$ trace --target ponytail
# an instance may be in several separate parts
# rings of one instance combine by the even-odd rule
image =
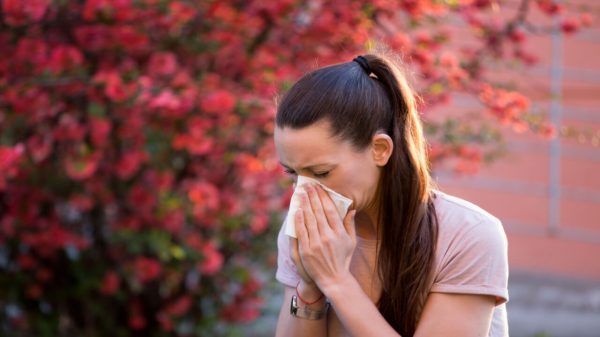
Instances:
[[[382,56],[366,55],[370,68],[385,89],[390,101],[393,121],[388,131],[394,143],[394,150],[383,172],[380,182],[379,238],[378,253],[378,270],[382,283],[382,292],[378,305],[379,310],[391,326],[403,336],[413,336],[432,281],[435,246],[437,239],[437,220],[431,194],[431,180],[426,152],[426,144],[420,119],[417,112],[415,97],[400,69],[388,58]]]

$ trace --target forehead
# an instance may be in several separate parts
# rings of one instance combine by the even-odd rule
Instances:
[[[290,166],[297,166],[304,165],[321,160],[334,160],[349,149],[347,142],[342,140],[338,137],[333,137],[327,121],[319,121],[309,126],[299,129],[295,129],[287,127],[282,128],[276,127],[274,131],[274,140],[278,156],[281,162]]]

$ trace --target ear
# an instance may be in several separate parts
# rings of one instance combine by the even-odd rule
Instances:
[[[385,166],[389,160],[393,151],[394,146],[393,141],[390,136],[384,133],[377,133],[373,136],[371,145],[374,162],[379,166]]]

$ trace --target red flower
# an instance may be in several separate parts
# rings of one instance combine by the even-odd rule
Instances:
[[[156,317],[164,331],[172,331],[174,327],[173,318],[180,317],[186,314],[190,309],[193,303],[192,297],[189,295],[183,295],[176,300],[170,304],[164,309],[157,313]]]
[[[218,90],[207,95],[202,98],[200,104],[201,109],[206,112],[209,113],[224,115],[228,114],[232,112],[236,102],[235,98],[229,91],[223,90]]]
[[[94,205],[94,201],[90,196],[82,194],[78,194],[80,195],[75,195],[70,197],[69,201],[72,206],[81,211],[89,211]]]
[[[16,175],[17,171],[17,166],[20,159],[24,151],[24,147],[21,143],[13,147],[0,146],[0,192],[5,188],[6,179]]]
[[[34,300],[39,299],[42,295],[43,291],[42,287],[38,284],[33,284],[29,286],[28,285],[26,292],[27,297]]]
[[[246,297],[248,297],[253,296],[257,294],[261,287],[261,283],[255,276],[251,276],[246,282],[245,281],[242,288],[240,291],[240,295]]]
[[[562,5],[557,4],[554,0],[537,0],[537,4],[541,11],[542,11],[548,15],[555,15],[561,13],[563,9]]]
[[[85,50],[94,51],[98,51],[109,48],[114,43],[110,27],[102,25],[94,25],[92,26],[79,26],[74,29],[74,34],[77,41],[80,46]]]
[[[133,150],[125,152],[117,164],[116,169],[116,173],[121,179],[126,180],[133,176],[138,170],[142,163],[147,160],[147,156],[145,152],[137,150]]]
[[[29,22],[41,20],[50,4],[52,0],[4,0],[2,3],[2,11],[3,11],[6,24],[13,26],[17,26],[25,24]]]
[[[524,51],[520,49],[515,49],[514,52],[514,56],[518,59],[522,60],[525,64],[529,65],[533,65],[539,62],[539,58],[535,55]]]
[[[112,224],[114,229],[123,229],[128,230],[135,231],[139,230],[142,226],[141,220],[139,217],[130,216],[119,219]]]
[[[78,181],[87,179],[93,176],[96,171],[98,167],[100,156],[96,153],[91,154],[75,156],[70,156],[65,159],[64,164],[67,175],[74,180],[78,180]]]
[[[196,13],[196,9],[188,4],[180,1],[171,1],[168,6],[168,15],[165,19],[167,25],[168,25],[171,32],[176,32],[180,30],[182,26],[189,22],[195,17]]]
[[[207,242],[202,248],[203,257],[203,261],[199,264],[199,268],[202,273],[210,275],[217,273],[222,268],[223,262],[223,258],[222,254],[218,251],[214,242]]]
[[[147,215],[151,214],[156,204],[156,196],[150,192],[147,186],[144,186],[139,184],[130,188],[128,197],[130,205],[135,209],[138,214]]]
[[[480,96],[481,101],[490,108],[491,113],[495,114],[502,123],[517,123],[520,121],[519,116],[529,108],[530,103],[529,99],[520,93],[513,91],[509,91],[501,89],[496,89],[486,84],[481,91]]]
[[[47,68],[56,75],[56,74],[60,74],[70,69],[73,69],[81,65],[83,61],[83,56],[80,51],[76,48],[72,46],[58,46],[53,48],[48,61]]]
[[[214,140],[207,135],[207,131],[212,127],[212,123],[208,120],[197,117],[192,117],[188,124],[188,133],[177,135],[173,140],[172,145],[174,149],[186,149],[191,155],[203,155],[209,153],[214,144]]]
[[[170,90],[167,89],[160,92],[156,97],[152,98],[149,104],[150,108],[162,110],[166,110],[170,112],[178,113],[182,106],[181,99],[177,96]]]
[[[176,300],[167,307],[165,311],[172,316],[179,317],[185,315],[190,309],[192,305],[192,297],[189,295],[183,295]]]
[[[73,142],[81,141],[85,137],[87,130],[88,126],[78,121],[74,115],[68,114],[61,114],[58,126],[53,132],[54,140],[60,141],[60,140],[64,141]]]
[[[24,67],[23,69],[19,68],[15,71],[28,73],[32,70],[37,73],[43,70],[48,58],[48,45],[43,39],[23,38],[18,41],[14,57],[20,63],[19,65]]]
[[[471,146],[465,145],[461,145],[456,149],[456,153],[459,157],[457,162],[454,168],[455,172],[460,173],[468,173],[472,174],[477,172],[481,166],[482,160],[482,156],[481,149]]]
[[[147,324],[145,319],[143,316],[139,315],[135,315],[130,317],[128,323],[130,327],[134,330],[139,330],[143,329],[146,325]]]
[[[119,46],[132,53],[139,53],[147,50],[149,46],[149,41],[148,37],[133,26],[124,26],[123,25],[119,26],[113,27],[112,31],[112,35],[114,40]]]
[[[510,32],[509,36],[512,41],[516,43],[521,43],[525,42],[526,39],[525,30],[521,28],[517,27],[513,29]]]
[[[35,163],[39,163],[45,159],[50,155],[52,150],[53,144],[52,138],[48,135],[41,136],[43,135],[36,134],[31,137],[27,140],[27,149],[31,157]]]
[[[579,30],[580,26],[580,22],[577,19],[573,18],[567,18],[569,19],[564,19],[561,23],[561,28],[564,33],[569,34],[573,33]]]
[[[550,124],[546,124],[541,126],[538,132],[544,139],[549,140],[555,138],[557,135],[557,131],[555,127]]]
[[[191,187],[188,193],[188,197],[195,205],[206,208],[212,209],[216,209],[219,204],[219,192],[215,186],[207,182],[199,182]]]
[[[250,224],[251,231],[255,234],[259,234],[263,232],[268,226],[268,218],[266,214],[263,214],[259,213],[254,216]]]
[[[580,17],[580,20],[583,27],[591,27],[594,21],[594,16],[588,13],[582,13]]]
[[[162,265],[156,259],[143,257],[138,257],[133,264],[135,276],[141,283],[146,283],[154,280],[158,278],[162,271]]]
[[[152,74],[162,76],[166,76],[174,74],[177,70],[178,66],[177,61],[175,54],[168,52],[161,52],[152,54],[148,66],[148,71]]]
[[[32,247],[36,251],[39,256],[49,258],[58,251],[69,246],[78,250],[85,249],[90,244],[87,240],[63,228],[52,220],[37,219],[36,225],[39,229],[39,231],[22,233],[21,238],[22,242]]]
[[[34,269],[37,265],[38,264],[36,260],[30,255],[20,255],[17,259],[17,263],[19,267],[23,270],[30,270]]]
[[[83,19],[90,21],[94,21],[98,15],[101,19],[106,17],[114,18],[119,21],[129,20],[134,18],[134,13],[131,7],[131,0],[86,0],[83,10]]]
[[[100,84],[104,84],[104,92],[106,96],[110,99],[115,102],[123,102],[134,94],[136,89],[136,84],[134,83],[128,84],[124,83],[119,73],[115,71],[100,71],[94,76],[93,81]]]
[[[101,287],[100,291],[105,295],[109,295],[109,296],[114,294],[118,291],[119,287],[119,284],[120,280],[116,272],[112,271],[108,271],[104,276]]]
[[[240,323],[249,322],[253,321],[259,317],[260,313],[260,308],[263,302],[261,298],[253,298],[245,299],[237,298],[237,299],[223,308],[222,313],[223,318],[229,321],[240,322]]]
[[[176,234],[181,231],[185,222],[185,213],[180,209],[175,209],[170,211],[161,219],[160,224],[161,228],[162,228],[170,233]]]
[[[167,314],[163,312],[159,312],[156,316],[156,318],[161,326],[161,328],[165,331],[169,332],[173,330],[174,326],[174,324],[172,320]]]
[[[127,88],[123,82],[118,74],[112,73],[107,79],[105,90],[105,93],[108,98],[115,102],[121,102],[127,99],[129,95]]]
[[[96,146],[100,148],[104,148],[108,143],[108,138],[110,134],[112,127],[111,121],[105,118],[92,117],[90,120],[90,135],[92,143]]]
[[[140,330],[145,328],[147,324],[147,322],[141,311],[140,304],[136,302],[134,302],[130,304],[130,306],[128,324],[131,329],[136,330]]]

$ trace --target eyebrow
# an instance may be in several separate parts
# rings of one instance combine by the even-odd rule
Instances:
[[[319,164],[315,164],[302,168],[302,170],[313,169],[317,167],[324,166],[332,166],[332,168],[335,168],[337,166],[334,164],[325,163],[321,163]],[[281,165],[286,168],[290,170],[294,170],[281,162],[280,163]]]

